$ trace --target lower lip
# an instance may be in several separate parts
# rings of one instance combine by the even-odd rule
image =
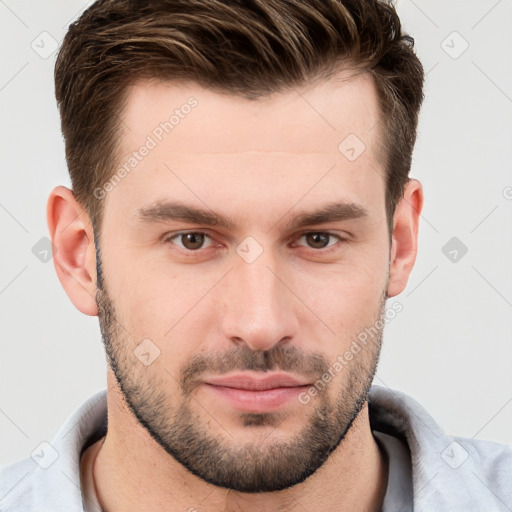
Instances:
[[[273,411],[281,407],[292,400],[297,399],[298,395],[310,386],[283,387],[261,390],[249,390],[209,384],[205,384],[205,386],[237,409],[249,412],[259,413]]]

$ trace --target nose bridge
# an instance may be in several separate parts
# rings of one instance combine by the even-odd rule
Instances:
[[[295,335],[296,319],[293,313],[293,305],[292,294],[285,285],[286,279],[280,275],[279,266],[275,257],[269,249],[264,251],[253,261],[237,254],[234,259],[234,267],[230,274],[229,283],[226,290],[225,307],[223,322],[223,329],[226,337],[237,343],[244,342],[253,350],[268,350],[278,343]]]

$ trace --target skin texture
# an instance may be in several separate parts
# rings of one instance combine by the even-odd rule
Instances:
[[[411,179],[396,210],[391,247],[386,223],[384,170],[379,148],[379,112],[375,88],[368,75],[340,76],[336,79],[254,101],[216,93],[194,84],[141,82],[129,89],[121,134],[121,166],[171,113],[193,96],[198,104],[101,199],[106,210],[97,255],[91,222],[68,189],[58,186],[50,194],[47,213],[52,242],[58,247],[54,260],[58,277],[74,305],[86,315],[98,315],[110,364],[108,371],[108,433],[92,465],[101,506],[107,511],[158,510],[236,511],[307,510],[380,510],[387,483],[387,464],[371,433],[366,398],[378,359],[382,330],[306,404],[294,398],[272,412],[260,414],[238,410],[203,383],[209,378],[236,371],[259,376],[279,370],[312,385],[350,348],[352,341],[381,317],[386,298],[399,294],[405,287],[416,256],[419,217],[424,200],[419,181]],[[211,226],[175,220],[141,220],[138,210],[172,199],[231,218],[233,227]],[[355,203],[366,210],[365,216],[291,229],[286,225],[301,212],[308,212],[334,202]],[[356,134],[366,149],[352,162],[337,147],[349,134]],[[143,340],[144,353],[156,358],[148,366],[135,357]],[[182,231],[209,235],[202,238],[170,237]],[[345,239],[316,236],[326,230]],[[249,262],[240,255],[247,253],[257,257]],[[102,272],[98,287],[97,256]]]

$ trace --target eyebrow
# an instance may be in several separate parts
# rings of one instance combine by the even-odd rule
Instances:
[[[160,222],[177,220],[199,225],[218,226],[231,230],[235,229],[236,223],[229,217],[225,217],[210,210],[193,207],[178,201],[157,201],[157,202],[137,210],[137,217],[145,223]],[[369,212],[361,205],[356,203],[337,202],[328,204],[312,211],[301,211],[286,224],[286,229],[293,230],[308,226],[331,222],[336,222],[366,217]]]

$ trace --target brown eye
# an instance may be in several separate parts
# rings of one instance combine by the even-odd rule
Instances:
[[[328,244],[330,235],[323,233],[311,233],[306,235],[305,234],[306,239],[311,247],[319,249],[325,248]]]
[[[343,238],[336,234],[327,232],[311,232],[301,235],[300,239],[304,238],[306,240],[308,247],[319,250],[331,247],[336,243],[329,243],[330,239],[335,239],[335,241],[343,241]]]
[[[179,233],[165,238],[163,242],[170,243],[168,242],[175,243],[180,247],[189,251],[196,251],[202,248],[204,244],[205,240],[210,238],[207,234],[200,232],[187,232],[183,233]],[[175,240],[181,242],[181,243],[175,242]]]
[[[204,241],[204,234],[198,233],[189,233],[180,235],[183,242],[184,247],[191,250],[199,249],[203,245]]]

